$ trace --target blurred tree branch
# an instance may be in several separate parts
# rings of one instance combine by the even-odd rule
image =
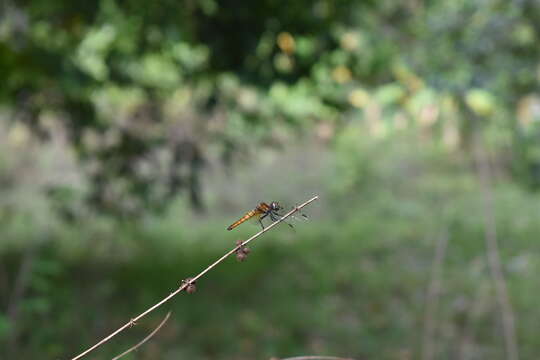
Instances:
[[[300,356],[284,358],[274,359],[277,360],[356,360],[352,358],[348,358],[329,356],[323,356],[311,355],[309,356]],[[273,360],[274,358],[270,359]]]
[[[436,345],[434,337],[436,328],[436,315],[441,287],[441,278],[442,268],[446,253],[449,236],[447,231],[443,231],[445,232],[438,236],[431,271],[431,277],[427,292],[425,303],[424,326],[424,330],[422,344],[422,360],[430,360],[434,358],[436,354]]]
[[[19,331],[19,320],[21,304],[23,300],[31,279],[32,271],[38,250],[37,245],[33,245],[26,248],[19,267],[14,283],[11,295],[7,308],[7,318],[10,323],[11,331],[8,341],[8,345],[7,349],[9,354],[14,355],[19,345],[18,343]]]
[[[509,360],[518,360],[519,356],[518,345],[515,326],[515,319],[504,275],[497,238],[497,232],[494,208],[492,177],[489,160],[480,128],[479,119],[468,110],[469,120],[473,122],[475,129],[474,133],[473,154],[475,164],[481,189],[482,205],[482,213],[484,221],[484,231],[486,251],[489,269],[495,289],[496,297],[501,313],[503,335],[507,358]]]
[[[473,351],[473,341],[475,337],[477,328],[477,324],[481,316],[486,310],[488,306],[491,294],[491,287],[486,283],[481,283],[477,288],[474,296],[473,301],[468,313],[467,321],[462,332],[459,347],[459,354],[458,358],[461,360],[467,360],[475,358]]]

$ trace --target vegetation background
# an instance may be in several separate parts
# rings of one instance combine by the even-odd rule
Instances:
[[[537,0],[409,1],[275,0],[93,1],[1,0],[0,7],[0,353],[2,359],[69,359],[177,287],[180,280],[197,272],[257,229],[245,225],[229,233],[224,228],[260,201],[276,200],[291,206],[317,193],[322,199],[305,210],[313,220],[297,225],[295,233],[283,225],[254,242],[248,261],[240,264],[231,259],[204,278],[194,295],[179,297],[164,307],[174,312],[166,326],[130,359],[265,359],[307,354],[346,356],[362,359],[539,359],[540,241],[540,5]],[[148,334],[164,316],[163,308],[86,358],[107,359],[127,349]]]

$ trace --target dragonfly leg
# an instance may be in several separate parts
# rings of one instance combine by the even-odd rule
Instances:
[[[299,214],[303,219],[304,220],[309,220],[309,217],[305,214],[298,210],[297,209],[297,214]],[[294,215],[290,216],[296,219],[297,219],[299,218],[295,216],[297,215]],[[291,210],[295,209],[295,207],[292,207]]]
[[[259,218],[259,220],[258,220],[263,230],[265,229],[264,225],[262,221],[265,217],[267,217],[269,213],[265,213],[264,215]]]

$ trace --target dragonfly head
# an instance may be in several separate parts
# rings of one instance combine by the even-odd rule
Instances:
[[[274,201],[270,204],[272,210],[277,211],[281,210],[282,208],[279,204],[278,202]]]

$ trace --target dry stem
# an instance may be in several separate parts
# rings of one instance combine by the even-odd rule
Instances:
[[[434,338],[436,326],[436,314],[441,286],[441,277],[442,269],[449,237],[449,236],[446,230],[444,233],[439,236],[436,247],[434,259],[432,265],[431,274],[431,278],[428,289],[426,298],[424,322],[424,328],[422,346],[422,360],[433,360],[435,353],[435,345]]]
[[[162,305],[187,288],[188,286],[196,281],[228,257],[236,252],[240,248],[274,227],[293,214],[314,201],[318,199],[318,195],[300,205],[298,205],[278,220],[272,223],[268,226],[235,247],[210,265],[197,275],[188,281],[184,281],[180,287],[172,292],[160,301],[149,308],[129,321],[109,335],[104,338],[97,343],[70,360],[76,360],[81,358],[110,340],[121,332],[135,324],[139,320]]]
[[[485,241],[489,270],[494,283],[496,298],[501,312],[503,335],[508,360],[518,360],[519,356],[515,326],[515,320],[512,306],[508,292],[507,286],[503,271],[497,238],[496,222],[493,210],[494,202],[491,181],[491,171],[486,151],[482,142],[481,134],[476,134],[476,138],[474,150],[474,156],[478,171],[478,175],[481,186],[481,190],[485,233]]]
[[[146,342],[154,336],[166,322],[170,316],[171,312],[169,311],[159,325],[147,336],[141,341],[137,344],[124,352],[121,354],[113,358],[112,360],[117,360],[131,352],[135,350]]]
[[[314,355],[316,356],[301,356],[278,359],[281,360],[355,360],[351,358],[346,358],[330,356],[318,356]]]

